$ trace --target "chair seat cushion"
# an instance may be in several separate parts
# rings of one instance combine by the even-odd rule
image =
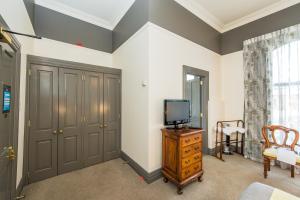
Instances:
[[[274,148],[266,148],[263,153],[264,156],[272,157],[273,158],[277,158],[277,152],[278,150]]]
[[[277,152],[278,150],[274,148],[266,148],[263,153],[264,157],[265,156],[271,157],[275,159],[277,158]],[[299,164],[300,164],[300,156],[296,155],[296,163]]]

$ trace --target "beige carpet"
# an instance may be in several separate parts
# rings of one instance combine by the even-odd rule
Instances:
[[[161,179],[151,184],[146,183],[127,165],[120,159],[113,160],[108,162],[66,174],[26,186],[23,192],[26,196],[26,200],[179,200],[183,199],[198,200],[233,200],[237,199],[242,191],[250,184],[256,181],[268,184],[300,197],[300,175],[296,175],[296,178],[292,179],[288,170],[283,170],[277,167],[272,167],[268,179],[264,179],[262,173],[262,164],[247,160],[239,156],[233,156],[225,157],[226,162],[222,162],[211,156],[204,156],[204,175],[202,183],[195,182],[185,188],[181,196],[177,195],[175,186],[170,183],[164,183]]]

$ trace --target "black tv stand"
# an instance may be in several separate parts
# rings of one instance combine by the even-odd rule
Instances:
[[[187,127],[182,124],[174,124],[173,126],[165,128],[168,129],[181,130],[186,128]],[[183,126],[180,126],[181,125]]]
[[[185,128],[186,127],[166,127],[166,129],[171,130],[181,130]]]

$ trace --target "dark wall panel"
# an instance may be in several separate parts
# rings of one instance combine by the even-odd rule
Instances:
[[[221,34],[216,30],[202,20],[180,5],[173,0],[150,0],[150,21],[155,24],[196,43],[205,47],[217,53],[221,52],[220,51],[220,42]]]
[[[221,54],[223,55],[239,51],[243,49],[243,41],[255,37],[285,28],[290,26],[295,25],[300,23],[300,4],[295,5],[288,8],[275,13],[247,24],[237,28],[229,31],[222,34],[221,45]]]
[[[82,44],[82,46],[93,49],[110,53],[112,52],[112,31],[103,28],[80,20],[60,13],[46,8],[38,5],[36,5],[35,10],[34,27],[36,34],[41,36],[47,38],[68,43],[73,44]]]
[[[114,51],[124,43],[135,33],[145,24],[149,21],[149,0],[136,0],[129,10],[127,12],[125,15],[114,29],[113,32],[113,51]]]

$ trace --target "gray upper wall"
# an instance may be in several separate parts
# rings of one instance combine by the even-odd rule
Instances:
[[[34,14],[35,16],[34,21],[34,25],[35,33],[38,35],[46,38],[55,40],[72,44],[76,44],[81,43],[83,47],[85,47],[109,53],[112,53],[112,31],[80,20],[60,13],[38,5],[35,5],[35,10]]]
[[[113,31],[113,52],[124,43],[146,23],[149,21],[153,23],[179,35],[183,37],[207,48],[217,53],[220,53],[220,42],[221,34],[196,16],[173,0],[136,0],[132,7],[128,11]]]
[[[145,24],[149,21],[149,0],[136,0],[135,2],[130,8],[127,12],[114,29],[113,32],[113,39],[112,44],[113,42],[113,51],[114,51],[124,43]]]
[[[150,0],[150,16],[149,21],[157,25],[185,38],[217,53],[220,53],[220,42],[221,34],[216,30],[192,13],[173,0]]]
[[[82,43],[84,47],[106,52],[111,53],[115,51],[145,24],[150,21],[155,24],[217,53],[223,55],[242,50],[243,46],[243,41],[248,39],[294,25],[300,23],[300,4],[295,5],[278,12],[242,26],[224,33],[220,33],[209,25],[173,0],[136,0],[135,2],[118,24],[113,31],[109,30],[103,28],[77,19],[37,5],[33,4],[34,0],[24,0],[28,13],[33,23],[36,34],[43,37],[72,44]]]
[[[300,23],[300,3],[290,7],[257,20],[242,26],[229,31],[222,34],[221,43],[221,55],[229,54],[243,49],[243,41],[255,37],[275,31],[291,26],[295,25]]]

